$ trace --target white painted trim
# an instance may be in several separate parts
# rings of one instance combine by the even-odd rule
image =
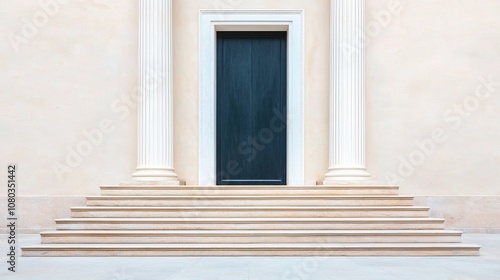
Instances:
[[[200,77],[199,92],[199,185],[215,185],[216,159],[216,143],[215,139],[216,119],[216,30],[222,30],[243,31],[288,30],[288,40],[287,115],[287,185],[304,185],[304,147],[305,143],[304,128],[304,10],[201,10],[199,25],[199,73]]]

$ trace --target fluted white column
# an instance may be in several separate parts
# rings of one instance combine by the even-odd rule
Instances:
[[[173,107],[172,74],[172,0],[139,0],[140,14],[139,33],[139,80],[141,92],[138,109],[138,163],[137,170],[133,175],[133,179],[139,181],[160,181],[167,184],[179,184],[173,165]]]
[[[370,176],[365,167],[365,98],[363,37],[364,31],[364,0],[331,0],[331,46],[330,111],[329,168],[325,178],[324,184],[335,183],[339,181],[367,180]]]

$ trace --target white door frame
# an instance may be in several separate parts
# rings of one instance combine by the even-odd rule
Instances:
[[[216,184],[216,55],[216,31],[288,31],[287,56],[287,185],[304,185],[304,67],[304,10],[201,10],[199,26],[199,73],[200,77],[199,88],[199,185],[209,186]]]

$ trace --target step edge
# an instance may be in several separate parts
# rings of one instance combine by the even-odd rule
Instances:
[[[420,218],[416,217],[414,218],[282,218],[219,218],[75,218],[55,219],[55,223],[76,223],[81,222],[106,223],[110,222],[149,223],[169,222],[170,223],[240,223],[244,222],[265,223],[289,222],[304,223],[324,223],[328,222],[351,223],[380,223],[384,222],[391,223],[420,223],[424,222],[431,223],[444,223],[446,219],[436,218]]]
[[[254,244],[240,243],[222,244],[218,243],[208,244],[184,244],[179,244],[96,244],[46,244],[26,246],[21,247],[22,250],[26,250],[54,248],[69,249],[79,248],[96,249],[106,248],[143,249],[149,249],[153,247],[158,247],[168,249],[173,249],[177,248],[182,249],[186,248],[199,249],[213,249],[238,248],[264,248],[262,249],[274,248],[278,249],[283,248],[287,249],[290,248],[304,249],[315,248],[366,248],[414,248],[418,249],[437,248],[451,249],[455,248],[476,249],[478,250],[483,247],[481,245],[458,243],[331,243],[327,244],[323,243],[275,243],[271,244],[262,243]]]
[[[76,206],[69,209],[78,211],[89,210],[111,210],[115,211],[122,210],[184,210],[258,210],[309,210],[313,211],[336,210],[363,210],[367,211],[372,210],[402,210],[425,211],[431,210],[429,207],[417,206],[317,206],[319,207],[311,206],[298,206],[294,207],[286,206],[228,206],[194,207],[174,206],[166,207],[144,206],[131,207],[95,206]]]
[[[264,200],[281,199],[311,199],[326,200],[330,199],[349,200],[375,200],[379,199],[384,200],[412,200],[415,198],[412,196],[343,196],[323,196],[291,196],[265,196],[259,195],[237,196],[230,195],[220,196],[150,196],[121,196],[87,196],[86,199],[89,200],[121,200],[119,199],[128,200],[165,200],[169,199],[176,200],[188,199],[192,200],[199,199],[218,199],[222,200],[239,199],[249,199],[253,200],[260,199]]]
[[[73,230],[69,231],[48,231],[40,232],[40,236],[81,236],[112,235],[133,236],[137,235],[141,236],[156,236],[173,235],[177,236],[181,235],[203,235],[216,236],[239,235],[261,236],[266,235],[306,235],[310,236],[317,235],[333,235],[337,236],[350,235],[362,236],[366,235],[375,236],[379,236],[383,235],[390,236],[435,236],[462,236],[462,231],[444,230]]]

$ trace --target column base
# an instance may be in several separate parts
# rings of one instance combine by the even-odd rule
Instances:
[[[123,181],[118,184],[121,186],[185,186],[187,182],[183,181],[155,181],[135,180],[134,179],[127,181]]]
[[[338,185],[339,183],[346,184],[350,184],[350,182],[357,182],[361,181],[364,183],[370,182],[370,175],[365,168],[353,167],[351,168],[330,168],[328,172],[325,176],[323,183],[325,185]]]
[[[183,183],[178,179],[177,175],[173,169],[165,168],[137,168],[137,170],[132,176],[132,182],[125,182],[121,184],[127,184],[134,183],[132,184],[151,185],[180,185]]]

